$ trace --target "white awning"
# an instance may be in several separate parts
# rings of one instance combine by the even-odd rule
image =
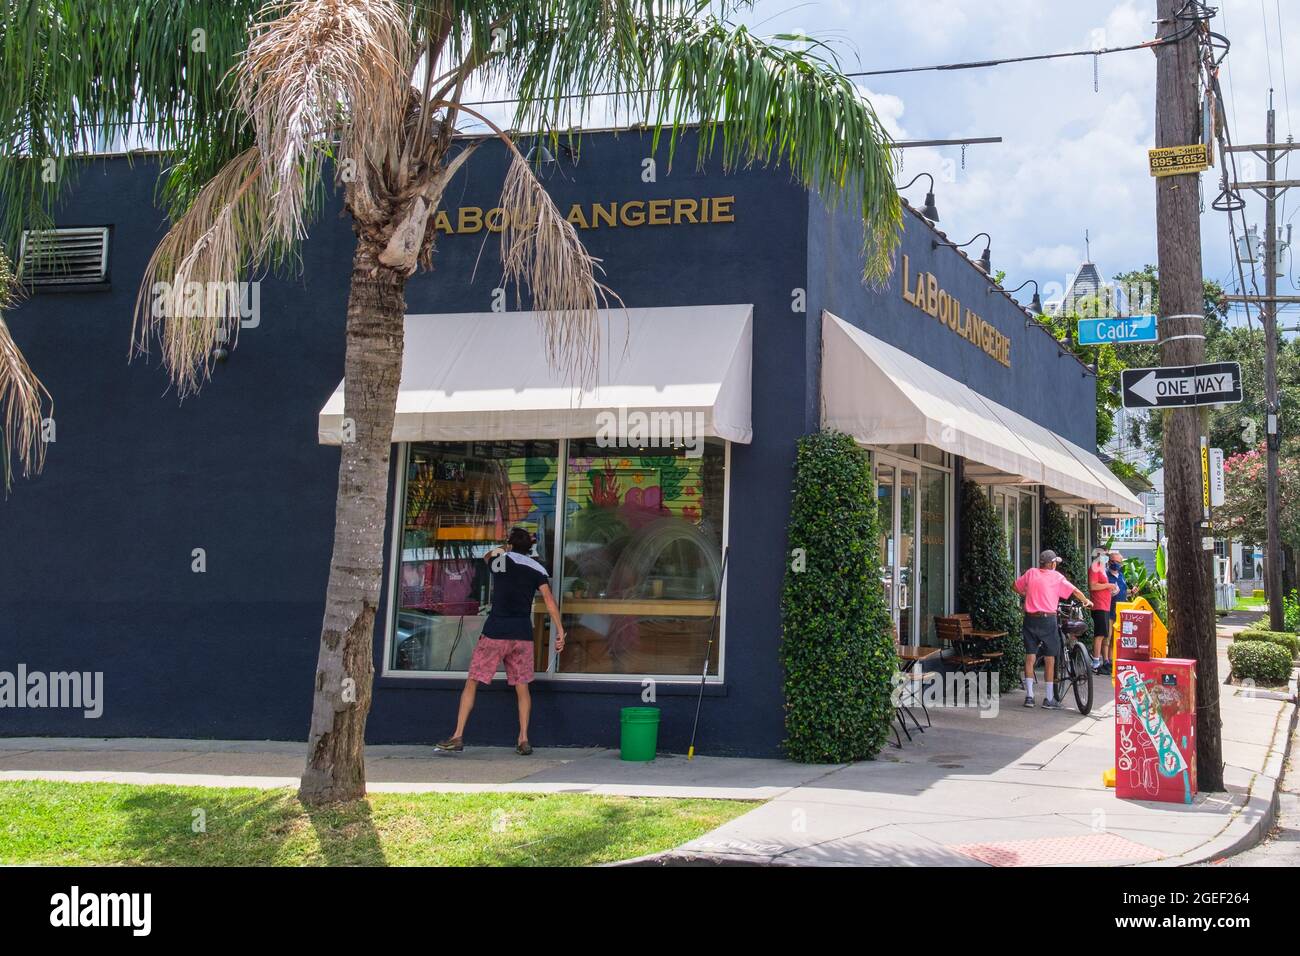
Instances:
[[[525,312],[407,315],[405,323],[405,344],[393,442],[550,439],[597,436],[603,413],[699,413],[704,435],[742,443],[751,442],[751,381],[752,305],[740,305],[602,310],[599,370],[594,388],[578,388],[547,364],[538,314]],[[322,444],[340,444],[345,395],[341,383],[319,414],[318,437]]]
[[[1043,485],[1072,502],[1095,504],[1125,514],[1144,514],[1143,506],[1095,456],[1032,420],[978,394],[971,387],[824,311],[822,355],[822,425],[845,432],[864,445],[925,443],[971,461],[966,472],[979,480]]]

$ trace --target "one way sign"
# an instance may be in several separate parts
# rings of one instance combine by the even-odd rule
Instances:
[[[1195,366],[1128,369],[1122,371],[1122,394],[1124,408],[1166,407],[1241,403],[1243,399],[1239,363],[1227,362]]]

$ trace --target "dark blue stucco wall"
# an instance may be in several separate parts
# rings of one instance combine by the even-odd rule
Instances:
[[[582,235],[590,252],[602,260],[606,283],[631,307],[750,303],[754,304],[753,443],[731,447],[728,595],[726,615],[725,686],[704,702],[698,737],[711,753],[775,754],[782,737],[781,676],[778,661],[780,588],[795,439],[806,427],[798,397],[806,389],[802,317],[791,312],[791,291],[804,284],[807,197],[783,172],[755,169],[723,175],[719,169],[696,170],[694,143],[684,143],[668,175],[665,150],[660,150],[657,183],[642,182],[642,160],[651,155],[648,134],[584,136],[576,166],[564,158],[547,176],[548,189],[563,211],[575,203],[734,195],[735,223],[586,230]],[[619,707],[641,704],[641,684],[584,684],[534,683],[533,743],[616,744]],[[494,239],[478,234],[440,238],[434,276],[415,279],[407,294],[409,312],[486,311],[500,278]],[[451,731],[459,682],[381,677],[371,721],[371,737],[377,740],[432,740]],[[445,205],[494,206],[505,167],[501,149],[489,142],[471,162],[469,178],[457,181]],[[517,733],[513,696],[502,684],[480,693],[470,735],[485,742],[511,743]],[[688,742],[697,684],[657,687],[662,716],[660,747],[681,751]],[[483,258],[474,281],[468,281],[481,250]]]
[[[1069,353],[1063,353],[1049,334],[1037,327],[1026,327],[1026,315],[1000,291],[989,292],[992,283],[954,248],[932,248],[932,241],[947,239],[912,210],[904,210],[904,228],[894,270],[881,290],[862,284],[861,221],[841,210],[831,210],[816,194],[809,194],[809,332],[807,350],[810,367],[817,369],[820,358],[820,316],[823,309],[891,344],[910,353],[989,398],[1040,423],[1088,450],[1095,450],[1095,377]],[[1006,367],[955,332],[902,298],[902,255],[908,255],[912,285],[920,271],[937,274],[941,286],[1011,339],[1011,367]],[[816,407],[820,378],[816,373],[809,377],[808,406]],[[983,238],[966,249],[977,259],[984,246]],[[992,247],[994,272],[998,269],[996,244]],[[971,237],[961,234],[949,241],[964,242]],[[1028,288],[1022,294],[1027,302],[1031,293]]]
[[[88,163],[56,220],[61,225],[112,225],[112,290],[33,296],[9,315],[13,335],[54,396],[57,433],[43,475],[23,481],[0,507],[0,669],[104,671],[106,703],[98,721],[60,710],[0,710],[0,734],[301,739],[305,737],[330,546],[338,452],[316,444],[316,415],[342,375],[344,314],[353,237],[336,201],[325,210],[304,248],[301,276],[262,282],[260,325],[243,331],[238,347],[199,396],[178,403],[155,362],[126,363],[136,285],[165,225],[154,201],[157,161],[114,158]],[[779,605],[794,440],[818,425],[817,368],[822,307],[928,360],[988,395],[1092,447],[1093,384],[1038,331],[1025,332],[1019,311],[983,291],[983,279],[951,250],[929,251],[929,228],[909,218],[903,249],[967,303],[990,300],[982,315],[1013,338],[1013,368],[1009,371],[890,292],[875,293],[860,284],[859,231],[774,170],[696,171],[688,142],[670,174],[661,148],[657,182],[644,183],[642,160],[652,153],[647,134],[585,135],[576,165],[565,158],[547,173],[548,187],[563,210],[574,202],[734,195],[735,223],[604,228],[582,233],[590,251],[603,260],[606,282],[632,307],[748,303],[754,304],[753,444],[732,447],[725,687],[708,689],[698,741],[706,753],[775,754],[782,736]],[[414,277],[406,291],[409,312],[487,311],[501,274],[494,235],[440,236],[433,272]],[[532,740],[538,745],[615,743],[618,707],[640,702],[641,685],[550,683],[536,683]],[[372,742],[430,742],[446,734],[454,718],[458,681],[379,678],[367,735]],[[489,141],[453,183],[444,205],[495,206],[506,164],[502,146]],[[514,740],[514,700],[502,686],[481,693],[470,742],[504,744]],[[661,747],[684,748],[694,709],[693,687],[660,685]],[[376,672],[382,664],[385,607],[376,630]],[[192,549],[206,551],[207,572],[191,572]],[[809,293],[806,312],[791,310],[792,296],[801,287]]]
[[[300,279],[263,283],[260,327],[243,331],[239,348],[199,396],[178,403],[155,359],[127,362],[134,298],[148,258],[164,231],[163,217],[153,203],[157,161],[114,158],[87,164],[55,222],[62,225],[111,225],[111,292],[33,295],[8,317],[15,339],[53,396],[56,435],[40,477],[17,481],[0,514],[0,669],[104,671],[105,714],[96,721],[62,710],[0,710],[0,734],[132,735],[265,738],[303,736],[330,544],[337,449],[316,446],[310,425],[342,373],[342,336],[350,230],[337,216],[324,217],[306,250]],[[195,547],[206,551],[206,574],[190,570]]]
[[[0,669],[104,671],[106,704],[98,721],[60,710],[0,710],[0,734],[130,735],[302,739],[306,730],[330,543],[338,453],[315,442],[317,412],[342,376],[344,313],[353,237],[335,201],[313,229],[299,278],[262,282],[260,325],[243,331],[238,347],[199,396],[178,404],[156,366],[126,363],[136,285],[165,225],[153,202],[157,162],[113,158],[88,164],[56,220],[59,225],[112,224],[112,291],[34,296],[11,314],[14,336],[54,396],[57,435],[42,476],[21,481],[0,512]],[[557,203],[734,195],[735,223],[590,230],[582,236],[606,269],[605,281],[631,306],[754,303],[754,444],[732,448],[726,687],[711,690],[701,715],[700,746],[712,753],[775,753],[782,735],[778,606],[794,440],[806,427],[805,323],[790,308],[792,290],[806,284],[807,196],[780,171],[698,172],[688,142],[670,174],[661,148],[657,182],[644,183],[642,160],[651,153],[648,135],[587,134],[576,165],[563,158],[547,177]],[[494,236],[441,236],[432,273],[414,277],[407,290],[408,312],[486,311],[501,275]],[[640,702],[641,686],[536,684],[533,738],[536,745],[614,743],[619,706]],[[444,681],[379,679],[368,732],[371,742],[429,742],[447,733],[454,715],[458,686]],[[454,182],[444,205],[495,206],[506,162],[502,147],[489,141]],[[514,736],[513,698],[496,689],[482,693],[470,734],[475,743],[508,743]],[[663,747],[684,748],[695,704],[688,689],[659,686]],[[193,548],[206,549],[207,572],[191,572]],[[376,636],[376,668],[381,664],[384,608]]]

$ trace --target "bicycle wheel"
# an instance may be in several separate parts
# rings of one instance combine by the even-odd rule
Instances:
[[[1093,673],[1085,651],[1081,645],[1077,643],[1070,650],[1073,692],[1080,714],[1087,715],[1090,711],[1093,700]]]
[[[1063,702],[1067,689],[1071,682],[1069,662],[1069,653],[1067,649],[1062,655],[1056,658],[1056,663],[1054,679],[1054,697],[1057,702]]]

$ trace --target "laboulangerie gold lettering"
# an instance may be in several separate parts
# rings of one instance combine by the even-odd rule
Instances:
[[[573,204],[567,217],[567,221],[579,229],[588,229],[589,227],[587,219],[580,204]]]
[[[941,287],[936,274],[920,271],[913,277],[909,255],[901,254],[900,294],[905,301],[931,316],[1006,367],[1011,368],[1010,340],[986,320],[972,310],[963,306],[960,300]]]
[[[635,200],[622,204],[620,211],[620,221],[623,226],[634,227],[643,226],[646,220],[644,201]]]

